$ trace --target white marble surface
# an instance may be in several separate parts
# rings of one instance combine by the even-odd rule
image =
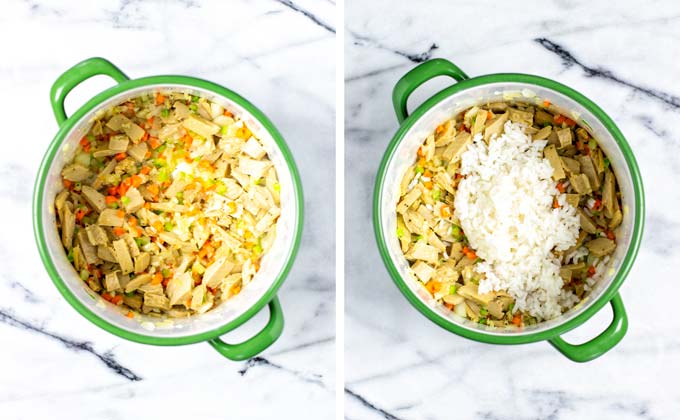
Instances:
[[[467,2],[432,1],[417,6],[411,2],[382,1],[365,2],[349,1],[346,8],[346,229],[346,386],[345,393],[347,419],[676,419],[680,417],[680,327],[675,320],[680,284],[677,279],[680,266],[680,190],[677,186],[680,164],[680,3],[672,1],[624,2],[587,1]],[[481,344],[461,338],[436,326],[410,306],[391,281],[374,246],[371,221],[371,203],[374,179],[381,156],[398,126],[391,107],[391,88],[420,58],[441,57],[452,60],[471,76],[500,72],[536,73],[572,86],[599,104],[617,122],[636,154],[645,183],[647,203],[646,231],[636,264],[620,290],[631,322],[627,335],[615,349],[593,362],[579,365],[569,361],[546,343],[506,347]],[[584,341],[602,331],[611,317],[611,310],[605,309],[586,324],[565,336],[574,342]],[[412,103],[417,104],[448,83],[444,81],[424,86]],[[564,48],[563,58],[555,53],[554,44]]]
[[[0,198],[2,205],[0,252],[0,417],[4,420],[49,418],[106,420],[159,417],[193,419],[297,418],[314,419],[330,418],[334,411],[334,225],[334,124],[335,120],[334,39],[334,2],[301,0],[292,5],[284,1],[105,1],[3,0],[0,15],[0,89],[5,100],[0,101],[5,149],[0,156]],[[131,343],[107,333],[85,320],[62,299],[42,267],[33,239],[30,203],[33,183],[40,159],[57,130],[48,99],[51,84],[65,69],[90,56],[104,56],[132,77],[165,74],[186,74],[211,80],[239,92],[266,113],[287,139],[300,170],[306,195],[305,230],[298,259],[279,294],[287,322],[282,338],[251,362],[230,363],[206,344],[164,348]],[[76,89],[66,103],[70,112],[87,99],[113,83],[102,76]],[[246,338],[267,322],[264,313],[237,331],[224,337],[228,342]],[[310,15],[293,9],[297,5]]]

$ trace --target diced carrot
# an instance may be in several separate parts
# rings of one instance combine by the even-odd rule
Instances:
[[[72,181],[65,179],[63,179],[63,183],[64,187],[70,190],[73,188],[74,184]]]
[[[117,211],[117,215],[120,219],[121,218],[125,217],[125,212],[123,210],[119,210]]]
[[[593,207],[595,210],[599,210],[602,206],[602,200],[598,198],[596,198]]]
[[[561,182],[559,182],[556,187],[560,193],[564,193],[565,191],[565,187],[563,183]]]
[[[121,161],[127,157],[127,154],[124,152],[120,152],[122,153],[119,153],[114,156],[115,160],[120,161]]]
[[[443,206],[442,206],[440,211],[441,217],[445,218],[449,218],[451,215],[451,209],[449,206],[445,205]]]
[[[436,127],[435,132],[437,134],[439,134],[444,131],[444,124],[440,124],[440,125]]]
[[[119,185],[118,190],[117,192],[120,197],[124,196],[127,192],[129,188],[129,185],[126,184],[121,182],[120,187]]]
[[[161,146],[161,143],[158,138],[154,137],[150,137],[148,142],[152,149],[154,149],[154,150]]]
[[[518,313],[516,313],[513,318],[512,321],[512,322],[515,326],[520,327],[522,323],[522,318],[520,314]]]
[[[429,181],[425,182],[422,184],[429,190],[433,189],[433,182]]]
[[[163,277],[161,273],[160,272],[156,272],[158,273],[155,273],[152,279],[151,284],[155,285],[157,284],[161,284],[163,280]]]
[[[420,157],[424,157],[424,153],[422,149],[422,146],[420,146],[417,151],[417,155]]]
[[[123,300],[123,296],[121,295],[116,295],[111,298],[111,303],[116,304],[114,305],[119,305]]]
[[[553,201],[553,208],[560,208],[560,206],[557,200],[557,198],[554,198]]]
[[[561,115],[557,115],[554,117],[554,121],[556,124],[560,124],[563,123],[566,119],[567,118],[560,114]]]
[[[610,230],[605,231],[607,238],[613,241],[614,239],[615,241],[615,234]]]
[[[80,145],[84,147],[90,144],[89,139],[88,141],[87,137],[83,137],[79,142]]]
[[[191,137],[188,133],[184,135],[182,139],[185,144],[185,145],[187,148],[191,147],[191,146],[193,142],[193,137]]]
[[[166,98],[166,97],[159,92],[156,93],[155,101],[156,105],[161,105],[165,102]]]
[[[417,163],[418,165],[422,167],[426,166],[427,161],[424,158],[420,158]]]
[[[113,229],[113,233],[117,236],[121,236],[125,234],[125,229],[121,227],[114,227]]]
[[[199,162],[198,166],[201,168],[206,169],[211,169],[212,167],[212,166],[209,160],[205,159],[203,159]]]
[[[116,186],[112,186],[107,188],[107,194],[111,196],[115,196],[113,195],[117,194],[117,188]]]
[[[223,115],[229,117],[233,117],[233,113],[232,113],[229,111],[225,109],[223,113]]]
[[[543,106],[547,108],[548,107],[552,104],[551,103],[549,100],[545,100],[544,99]]]
[[[444,306],[448,308],[449,310],[453,310],[454,309],[454,305],[449,303],[444,302]]]
[[[76,212],[75,216],[77,221],[80,222],[84,217],[85,216],[91,212],[91,210],[89,209],[80,209]]]
[[[432,178],[432,174],[429,170],[425,170],[422,176],[428,178]]]
[[[587,271],[588,275],[588,277],[592,277],[594,276],[596,272],[595,267],[591,265],[588,269]]]
[[[149,137],[149,133],[145,131],[143,135],[140,140],[144,142],[148,140]]]
[[[159,188],[157,184],[150,184],[150,185],[146,187],[149,192],[154,195],[160,194],[159,193]]]
[[[134,236],[137,237],[141,237],[143,233],[143,229],[142,228],[137,226],[134,230],[135,234]]]
[[[145,202],[143,206],[146,209],[150,209],[151,205],[149,202]]]
[[[151,169],[149,166],[145,166],[141,168],[140,171],[141,174],[148,175],[150,173]]]
[[[138,222],[137,218],[135,217],[130,217],[128,220],[128,224],[133,227],[137,226]]]
[[[125,315],[129,318],[134,318],[134,313],[131,311],[130,311]]]
[[[108,292],[107,294],[106,292],[101,294],[102,298],[107,301],[111,301],[113,297]]]
[[[105,197],[105,201],[107,205],[108,204],[116,203],[118,200],[115,196],[109,195]]]
[[[151,126],[152,125],[153,125],[155,117],[154,116],[150,116],[152,117],[147,118],[147,124]]]
[[[493,112],[489,111],[487,111],[487,119],[490,119],[494,117],[494,116]]]
[[[142,179],[140,176],[136,175],[132,175],[129,179],[131,179],[131,181],[130,182],[133,187],[137,187],[141,185],[142,183]]]
[[[158,221],[155,221],[152,225],[158,232],[162,232],[164,231],[164,227],[162,222]]]
[[[473,259],[473,260],[477,258],[477,256],[475,252],[473,250],[466,246],[463,247],[463,252],[469,259]]]
[[[441,289],[441,282],[435,280],[431,280],[427,282],[425,286],[429,293],[433,295]]]
[[[150,151],[147,151],[145,154],[145,158],[147,158],[147,159],[151,157],[151,155],[152,155]]]
[[[565,119],[564,121],[568,126],[573,127],[576,125],[576,122],[573,120],[565,117]]]

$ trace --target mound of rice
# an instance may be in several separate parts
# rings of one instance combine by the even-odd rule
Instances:
[[[471,246],[484,261],[475,265],[476,271],[485,275],[479,286],[479,293],[504,290],[517,300],[514,308],[527,311],[540,320],[550,319],[561,315],[562,311],[574,305],[579,300],[573,293],[562,291],[563,281],[559,274],[560,262],[552,253],[553,249],[563,251],[575,244],[579,233],[579,219],[574,208],[567,204],[565,194],[560,194],[552,177],[553,170],[548,160],[543,158],[542,152],[548,141],[534,141],[524,132],[525,126],[507,121],[504,134],[486,143],[479,133],[462,157],[461,172],[465,177],[459,184],[455,200],[455,214],[460,221]],[[553,208],[553,198],[558,200],[559,208]]]

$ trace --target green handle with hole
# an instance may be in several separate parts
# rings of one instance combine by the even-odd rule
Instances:
[[[402,123],[408,117],[407,102],[409,97],[419,86],[432,79],[439,76],[448,76],[459,82],[463,81],[470,78],[460,68],[448,60],[437,58],[421,63],[402,77],[394,87],[392,97],[394,109],[399,123]]]
[[[610,302],[613,310],[613,318],[608,328],[596,337],[587,342],[577,345],[567,343],[564,339],[559,336],[549,340],[554,347],[569,359],[576,362],[586,362],[599,357],[610,350],[620,342],[626,333],[628,326],[628,321],[625,309],[620,294],[616,293]]]
[[[59,76],[52,86],[50,93],[50,99],[55,118],[60,126],[68,119],[64,107],[64,102],[66,97],[71,90],[84,81],[97,75],[107,75],[119,83],[130,80],[125,74],[113,64],[107,60],[99,57],[94,57],[85,60],[75,65]]]
[[[270,346],[281,336],[283,330],[284,322],[282,309],[277,297],[274,297],[269,303],[270,319],[263,329],[251,338],[241,343],[235,344],[226,343],[219,338],[209,340],[208,343],[223,356],[231,360],[238,361],[250,359],[263,351]]]

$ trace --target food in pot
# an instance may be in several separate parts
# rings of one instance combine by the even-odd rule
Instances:
[[[400,186],[400,197],[397,207],[397,236],[413,275],[432,296],[455,313],[472,321],[497,327],[518,327],[556,318],[582,300],[601,278],[616,247],[615,230],[622,221],[621,196],[610,161],[586,129],[558,112],[547,101],[541,106],[512,102],[493,103],[472,107],[440,125],[425,140],[418,150],[416,163],[407,169]]]
[[[170,91],[140,96],[96,114],[89,131],[80,141],[73,159],[62,171],[64,189],[56,196],[55,205],[62,242],[70,260],[84,282],[106,300],[125,309],[129,318],[141,313],[158,316],[185,317],[206,312],[238,293],[257,273],[262,256],[268,252],[274,242],[276,225],[280,212],[277,173],[263,146],[244,122],[218,104],[186,92]]]

